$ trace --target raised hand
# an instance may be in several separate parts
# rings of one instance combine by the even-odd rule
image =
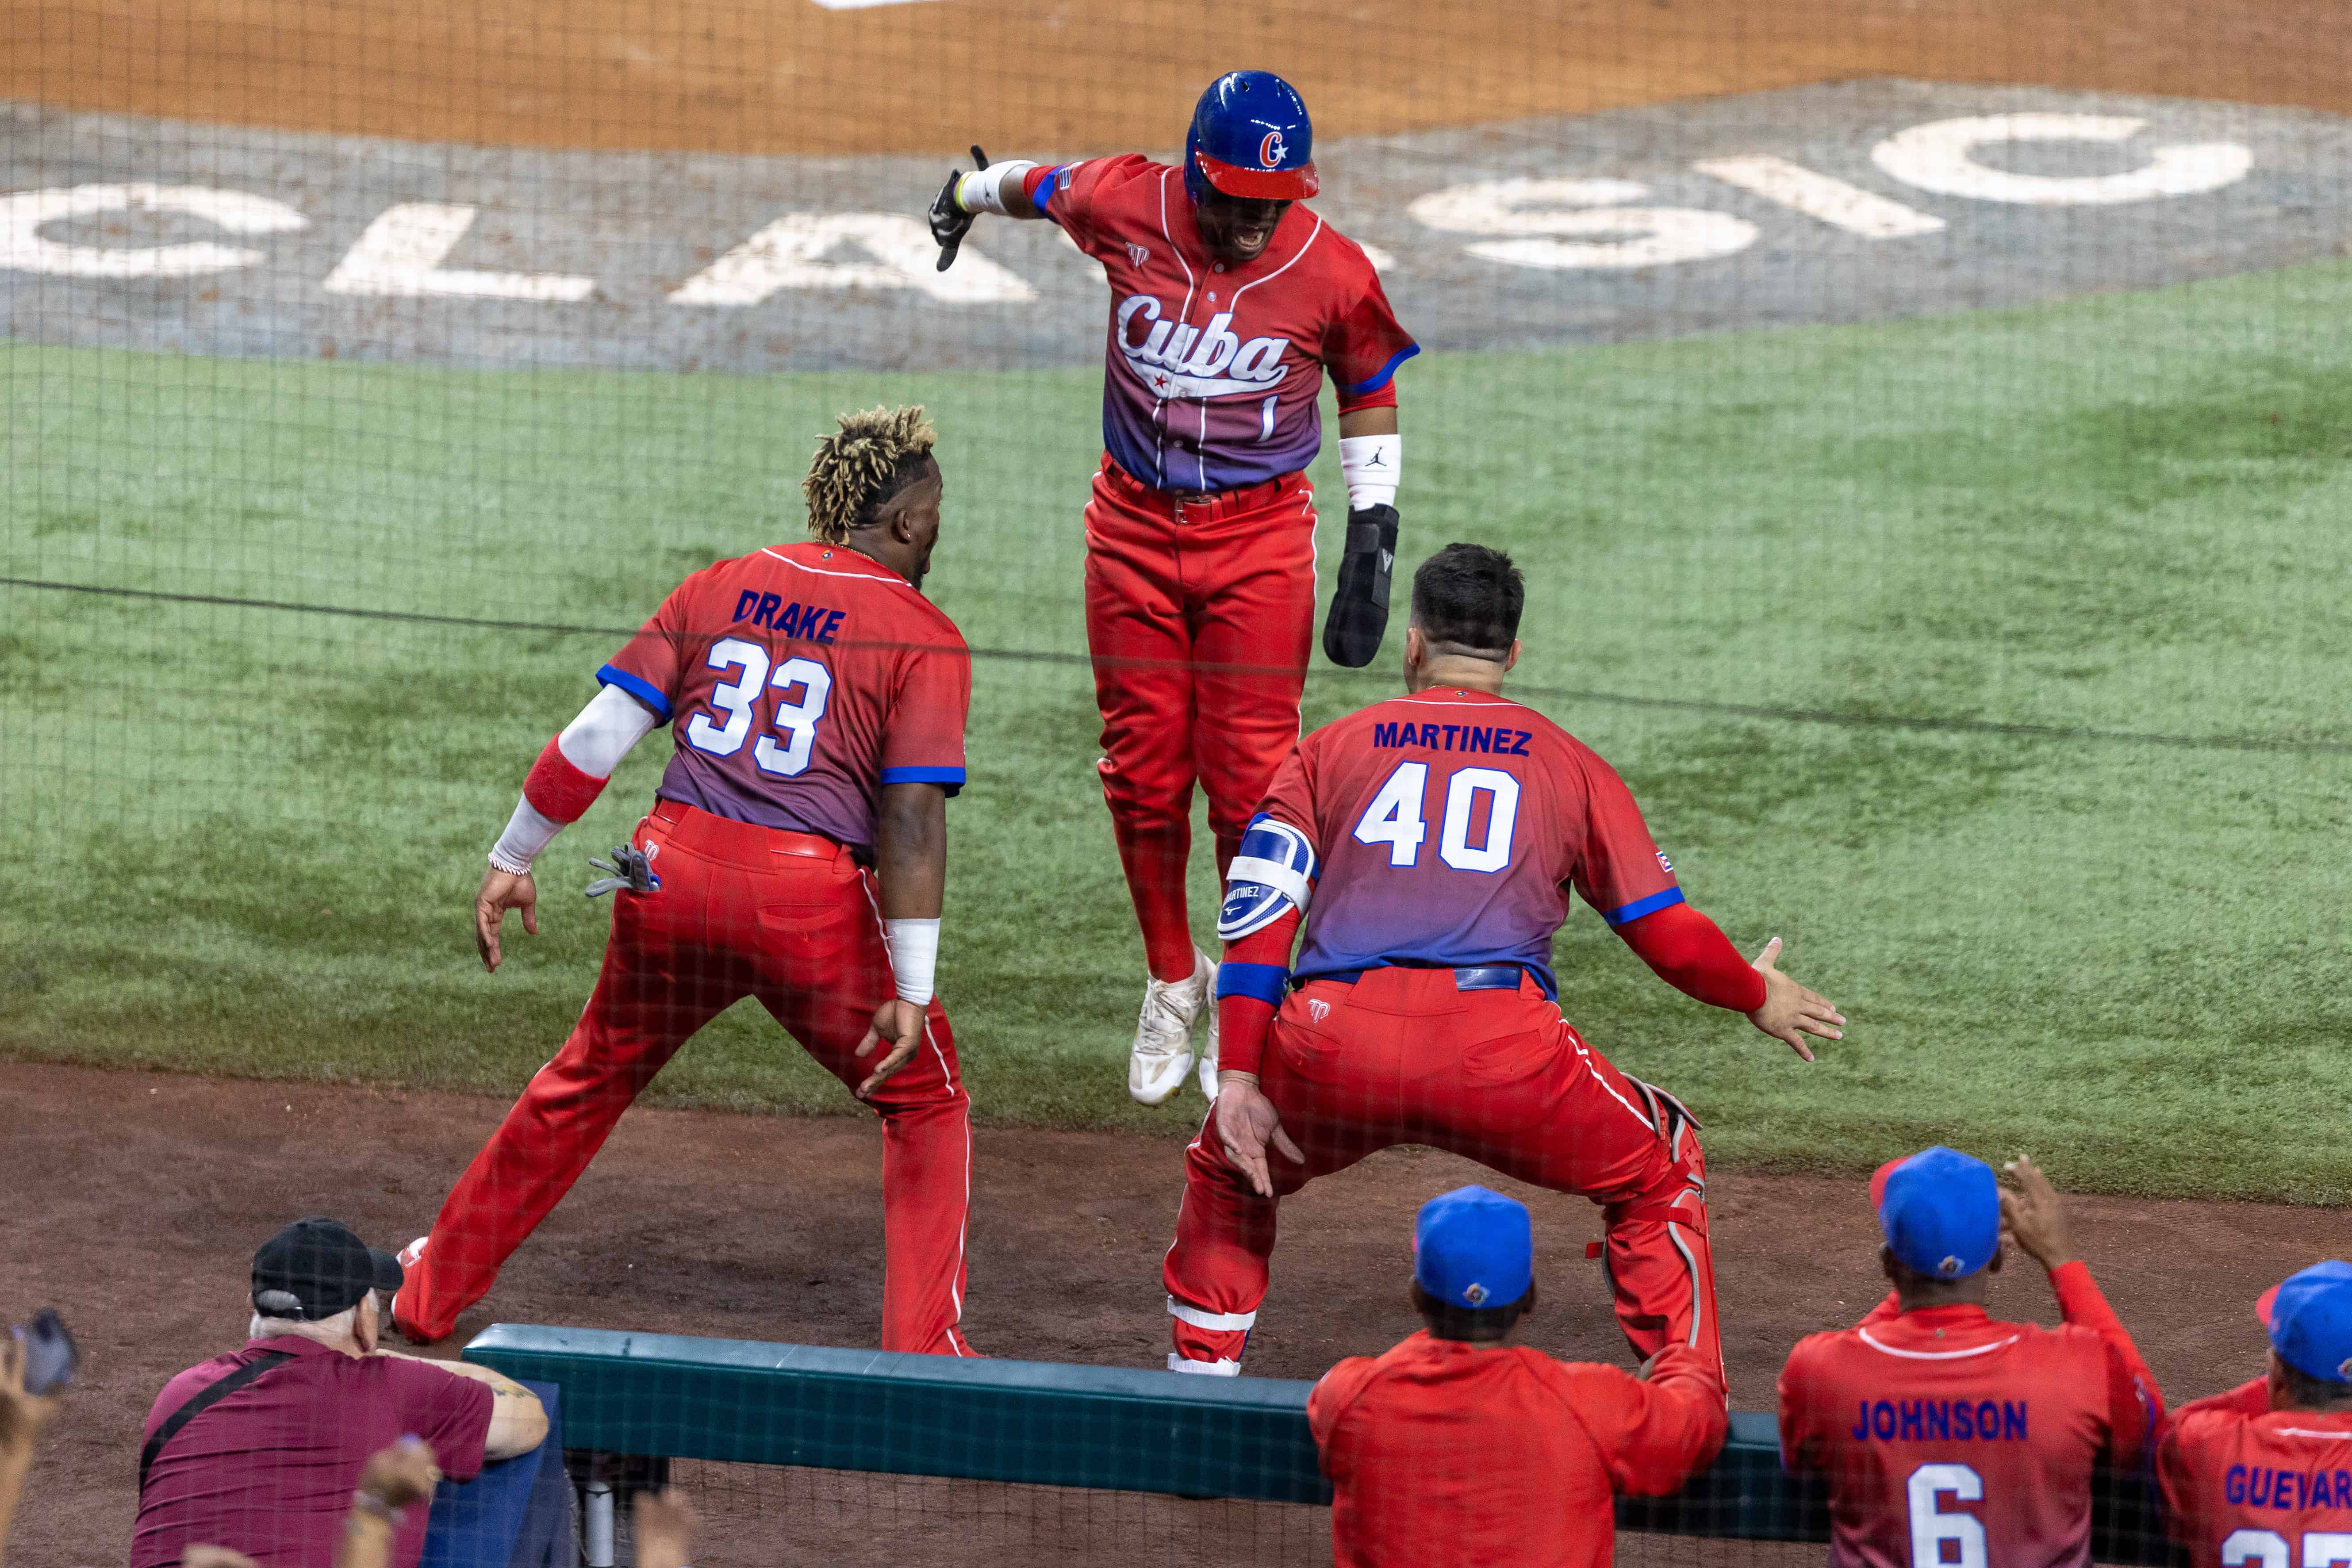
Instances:
[[[951,266],[977,216],[964,209],[956,195],[963,171],[952,170],[927,215],[931,235],[940,248],[936,268],[942,273]],[[990,160],[977,144],[970,148],[977,169],[987,169]]]
[[[1763,1005],[1746,1016],[1758,1029],[1787,1044],[1802,1059],[1811,1063],[1816,1057],[1802,1037],[1807,1034],[1828,1039],[1841,1039],[1844,1017],[1822,996],[1778,970],[1776,961],[1783,946],[1780,937],[1773,937],[1753,961],[1751,966],[1766,979],[1767,997]]]
[[[2003,1225],[2019,1247],[2049,1271],[2075,1260],[2063,1201],[2052,1184],[2029,1157],[2021,1155],[2002,1167],[2019,1184],[2015,1191],[2004,1189],[2000,1195]]]

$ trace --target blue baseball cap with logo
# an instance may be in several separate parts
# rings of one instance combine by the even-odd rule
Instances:
[[[1445,1305],[1475,1310],[1509,1306],[1524,1298],[1532,1285],[1531,1218],[1524,1204],[1475,1184],[1443,1194],[1423,1205],[1416,1216],[1414,1280],[1426,1294]]]
[[[1913,1272],[1935,1279],[1957,1280],[1987,1268],[1998,1250],[2001,1220],[1998,1181],[1990,1164],[1938,1144],[1880,1167],[1871,1181],[1871,1197],[1887,1243],[1896,1258]]]
[[[2352,1383],[2352,1263],[2328,1259],[2300,1271],[2263,1294],[2257,1302],[2257,1313],[2280,1357],[2309,1377],[2330,1383]]]

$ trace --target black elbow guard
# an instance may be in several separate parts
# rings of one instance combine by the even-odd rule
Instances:
[[[1354,668],[1368,666],[1380,651],[1388,616],[1391,578],[1401,519],[1395,507],[1384,504],[1350,511],[1335,593],[1327,616],[1321,644],[1328,658],[1339,666]]]

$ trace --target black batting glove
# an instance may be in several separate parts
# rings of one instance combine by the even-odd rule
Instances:
[[[1384,504],[1350,510],[1337,585],[1323,631],[1322,645],[1327,657],[1335,664],[1352,668],[1368,666],[1379,652],[1388,617],[1392,570],[1399,535],[1400,515],[1393,506]]]
[[[952,170],[927,215],[931,235],[940,248],[936,268],[942,273],[951,266],[977,216],[961,208],[955,193],[964,171]],[[976,143],[970,149],[978,169],[986,169],[990,161]]]

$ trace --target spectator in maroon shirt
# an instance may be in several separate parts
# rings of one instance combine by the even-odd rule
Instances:
[[[256,1251],[252,1274],[253,1317],[245,1347],[185,1371],[167,1384],[147,1419],[131,1568],[172,1568],[191,1543],[230,1547],[268,1568],[331,1568],[369,1456],[410,1434],[428,1443],[449,1479],[470,1480],[486,1462],[529,1453],[547,1434],[546,1414],[530,1391],[487,1368],[399,1355],[378,1347],[383,1303],[402,1282],[399,1264],[333,1220],[311,1216],[288,1226]],[[423,1546],[426,1510],[410,1506],[393,1523],[392,1568],[415,1568]]]

